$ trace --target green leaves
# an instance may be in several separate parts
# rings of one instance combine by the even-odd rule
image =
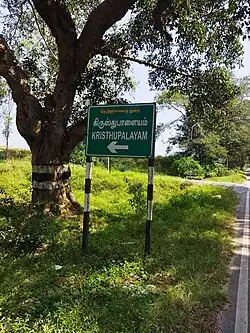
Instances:
[[[237,88],[230,80],[229,74],[221,67],[230,69],[241,61],[242,49],[240,42],[248,16],[248,2],[235,0],[177,0],[173,1],[151,0],[130,0],[117,2],[113,0],[88,0],[83,3],[79,0],[59,1],[31,1],[3,0],[3,7],[6,13],[4,20],[4,37],[16,55],[16,59],[24,70],[16,68],[13,75],[18,76],[18,69],[22,74],[22,82],[28,80],[33,102],[29,109],[24,110],[29,103],[22,104],[22,97],[15,97],[22,115],[17,118],[29,120],[29,124],[23,124],[19,121],[18,128],[31,146],[29,129],[34,127],[31,119],[41,120],[41,127],[46,132],[39,132],[42,139],[50,133],[64,133],[66,139],[68,126],[86,117],[88,105],[127,103],[126,94],[134,89],[135,83],[130,70],[132,61],[152,67],[149,76],[149,82],[152,89],[169,91],[160,102],[176,107],[183,105],[187,112],[182,131],[185,132],[185,139],[202,136],[208,131],[210,126],[217,131],[223,126],[228,100],[232,100],[238,93]],[[70,144],[68,150],[84,138],[78,135]],[[9,77],[8,82],[12,82],[8,70],[0,74]],[[56,124],[63,124],[63,129],[54,131]],[[14,96],[21,96],[13,84]],[[62,118],[58,123],[56,117]],[[207,125],[211,118],[212,124]],[[22,90],[22,83],[18,88]]]
[[[210,70],[205,70],[197,73],[195,78],[189,80],[184,87],[177,89],[164,92],[158,96],[157,101],[161,106],[166,106],[170,109],[177,108],[182,114],[180,121],[177,127],[177,133],[176,137],[172,139],[172,143],[178,144],[184,148],[187,155],[195,156],[199,160],[202,165],[213,165],[216,163],[227,163],[230,168],[236,166],[243,167],[247,161],[250,149],[250,145],[249,136],[250,132],[249,117],[250,104],[248,100],[244,99],[249,91],[249,80],[246,78],[240,82],[237,82],[232,78],[230,73],[223,68],[213,68]]]
[[[144,184],[140,181],[138,180],[134,181],[130,181],[128,178],[124,178],[127,184],[127,191],[130,196],[128,200],[130,205],[131,205],[132,209],[134,209],[137,214],[144,215],[144,214],[146,210],[146,193]]]
[[[237,0],[231,0],[229,6],[227,0],[212,0],[208,1],[198,0],[185,1],[181,0],[170,1],[138,0],[132,8],[130,15],[107,31],[103,37],[105,46],[122,55],[143,56],[145,60],[155,65],[162,66],[190,74],[203,67],[209,67],[220,64],[225,64],[230,67],[239,62],[242,51],[239,39],[243,32],[240,26],[247,17],[247,1],[243,1],[239,4]],[[55,83],[58,67],[56,43],[44,21],[29,4],[13,1],[5,0],[4,5],[10,12],[5,18],[5,35],[15,31],[13,41],[17,48],[20,59],[25,59],[25,63],[33,64],[29,67],[34,69],[28,73],[35,79],[31,78],[32,88],[36,88],[35,93],[40,95],[39,90],[52,90]],[[75,22],[77,34],[79,36],[90,14],[101,2],[97,0],[88,0],[83,4],[78,0],[71,0],[66,3]],[[120,80],[115,79],[110,70],[104,70],[100,74],[103,79],[101,83],[104,87],[107,78],[118,89],[114,91],[115,98],[121,97],[118,87],[124,87],[122,79],[130,80],[127,69],[131,66],[121,58],[119,63],[113,63],[116,75]],[[169,88],[174,85],[179,84],[184,80],[178,75],[173,75],[173,71],[168,73],[160,70],[152,70],[150,74],[150,84],[156,88]],[[88,68],[100,66],[107,69],[110,61],[103,57],[101,65],[98,58],[94,58]],[[101,91],[96,85],[90,87],[94,94],[102,94],[102,98],[93,98],[93,103],[100,99],[106,102],[105,87]],[[79,86],[85,85],[87,90],[91,80],[89,74],[85,84],[86,73],[82,73],[84,82],[80,82]],[[72,113],[80,107],[76,103]],[[116,67],[124,69],[119,72]],[[98,75],[95,71],[91,77]],[[83,97],[89,100],[89,96]]]
[[[192,158],[190,157],[183,157],[173,163],[173,167],[174,173],[175,175],[187,178],[203,178],[205,174],[204,170],[200,164]]]

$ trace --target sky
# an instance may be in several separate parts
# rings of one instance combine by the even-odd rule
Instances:
[[[154,101],[157,94],[157,92],[150,90],[148,83],[148,73],[147,69],[143,66],[138,64],[133,64],[133,74],[137,82],[136,90],[128,96],[132,103],[150,103]],[[235,77],[242,77],[250,75],[250,41],[246,40],[244,43],[244,48],[245,54],[243,63],[243,67],[234,71]],[[157,141],[155,151],[157,155],[165,155],[166,147],[166,140],[174,134],[174,130],[166,130],[160,137]],[[22,138],[18,132],[15,124],[13,124],[13,131],[10,138],[10,147],[21,148],[28,148],[26,141]],[[179,117],[179,112],[172,110],[166,109],[161,112],[157,114],[157,123],[168,122],[174,120]],[[4,139],[0,134],[0,145],[4,145]]]

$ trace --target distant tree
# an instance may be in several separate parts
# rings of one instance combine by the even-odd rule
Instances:
[[[250,99],[245,99],[239,98],[225,111],[227,115],[227,121],[224,127],[221,132],[221,144],[228,150],[227,157],[227,163],[230,168],[235,167],[242,167],[248,163],[250,158]]]
[[[3,123],[2,134],[5,140],[5,159],[8,159],[9,141],[10,136],[12,132],[12,123],[13,119],[11,115],[12,109],[8,107],[6,111],[4,111],[3,116]]]
[[[186,156],[192,156],[198,159],[201,165],[210,165],[216,163],[226,163],[230,167],[237,165],[242,166],[245,164],[249,155],[249,146],[250,142],[249,137],[250,125],[249,118],[250,102],[246,98],[249,88],[249,81],[246,77],[242,82],[236,82],[225,69],[217,68],[201,73],[201,80],[198,85],[196,81],[192,81],[181,91],[167,91],[161,94],[158,98],[158,103],[169,108],[174,108],[179,111],[181,115],[176,126],[177,135],[169,140],[174,145],[178,144],[185,152]]]
[[[9,158],[8,157],[9,143],[10,136],[12,132],[12,127],[13,119],[12,115],[13,109],[13,103],[10,90],[4,81],[0,81],[0,110],[1,108],[0,115],[0,126],[3,138],[4,138],[5,144],[5,159]]]

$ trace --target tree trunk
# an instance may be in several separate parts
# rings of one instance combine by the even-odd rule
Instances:
[[[51,145],[47,144],[45,149],[32,148],[32,203],[43,203],[46,209],[51,210],[56,207],[60,213],[68,210],[79,211],[81,210],[81,206],[75,199],[70,186],[70,181],[71,173],[69,165],[69,153],[65,154],[65,150],[58,154],[58,151],[52,149]]]
[[[70,152],[86,135],[87,118],[81,119],[70,125],[73,113],[73,104],[76,90],[82,73],[86,71],[89,61],[103,50],[103,36],[114,24],[123,18],[136,1],[132,0],[109,0],[103,1],[91,11],[79,36],[77,32],[75,24],[65,1],[32,0],[33,6],[50,31],[56,42],[58,51],[58,69],[54,92],[46,95],[42,104],[39,98],[34,95],[28,83],[29,79],[15,57],[4,37],[0,34],[0,76],[5,78],[12,92],[12,96],[17,106],[16,120],[18,131],[28,144],[32,153],[32,201],[58,205],[62,208],[78,208],[81,206],[75,201],[70,188],[70,170],[68,165]]]
[[[9,135],[7,135],[6,140],[5,156],[5,160],[9,159],[8,158],[9,144]]]

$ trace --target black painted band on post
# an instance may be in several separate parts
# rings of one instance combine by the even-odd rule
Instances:
[[[147,193],[147,200],[148,200],[152,201],[153,199],[153,184],[148,184]]]
[[[91,163],[92,161],[92,156],[86,156],[86,163]]]
[[[89,179],[85,179],[85,194],[90,194],[91,190],[91,179],[87,178]]]
[[[148,167],[154,167],[154,157],[150,157],[152,158],[149,158],[148,163]]]
[[[83,251],[87,249],[88,245],[89,232],[90,216],[90,203],[91,183],[91,175],[92,161],[92,157],[87,155],[86,160],[86,168],[85,187],[84,206],[83,226],[82,241],[82,249]]]

